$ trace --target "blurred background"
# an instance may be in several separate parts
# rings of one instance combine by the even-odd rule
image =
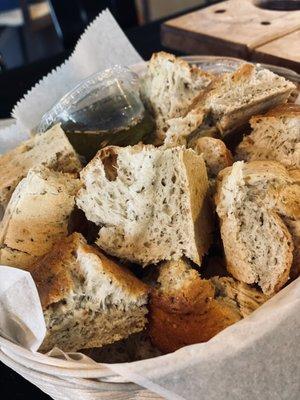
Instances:
[[[154,51],[168,50],[161,45],[160,36],[161,23],[171,17],[218,2],[210,0],[0,0],[0,118],[8,118],[12,108],[19,99],[40,79],[55,67],[63,62],[71,53],[78,39],[88,24],[105,8],[109,8],[131,42],[144,59],[148,59]]]
[[[105,8],[109,8],[123,29],[127,31],[143,25],[180,12],[186,11],[195,7],[213,2],[202,0],[170,0],[166,1],[158,0],[0,0],[0,46],[1,66],[2,70],[14,68],[55,55],[73,48],[78,38],[88,23],[100,12]]]

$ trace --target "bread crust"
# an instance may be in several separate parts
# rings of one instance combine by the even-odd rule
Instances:
[[[75,232],[70,236],[62,240],[53,247],[52,251],[41,258],[30,268],[30,272],[37,286],[43,310],[52,303],[56,303],[64,299],[68,293],[74,289],[74,281],[69,270],[65,268],[65,263],[75,263],[77,251],[80,247],[81,252],[87,255],[94,255],[98,258],[109,277],[110,276],[117,282],[131,295],[135,297],[141,296],[148,293],[148,287],[138,279],[127,269],[118,265],[112,260],[107,257],[97,249],[87,244],[85,238],[80,234]]]
[[[157,138],[160,143],[164,141],[169,125],[169,121],[179,118],[184,117],[188,111],[191,104],[194,100],[211,82],[215,78],[210,74],[201,70],[197,67],[189,64],[184,60],[174,56],[165,52],[153,53],[148,65],[147,71],[141,82],[141,94],[145,104],[152,113],[156,121],[156,132]]]
[[[1,171],[0,180],[0,210],[2,206],[4,211],[11,196],[18,183],[26,176],[30,168],[36,167],[42,165],[58,171],[74,173],[79,172],[81,168],[81,163],[75,151],[69,142],[63,131],[59,125],[55,126],[41,135],[37,135],[21,144],[15,148],[0,156],[0,167]]]
[[[218,302],[214,301],[209,302],[206,308],[202,308],[202,312],[180,313],[175,314],[164,309],[152,298],[150,305],[150,314],[149,319],[151,340],[154,346],[164,353],[174,352],[180,348],[189,345],[208,341],[219,332],[227,327],[240,320],[240,315],[228,307],[224,306]]]
[[[238,70],[231,74],[225,74],[214,81],[206,95],[201,101],[205,109],[212,114],[215,123],[218,128],[221,135],[226,136],[236,129],[241,127],[247,123],[251,116],[260,112],[264,112],[277,105],[286,102],[290,94],[295,87],[292,83],[266,70],[258,71],[253,64],[246,63],[240,66]],[[227,108],[225,104],[219,102],[224,98],[228,95],[229,97],[237,84],[245,90],[241,95],[241,103],[244,101],[244,104],[235,105],[237,99],[235,98],[228,103]],[[266,82],[268,90],[256,92],[257,86],[262,84],[262,82]],[[246,94],[246,89],[253,94],[249,100]],[[266,74],[264,81],[260,75],[261,74]],[[254,86],[253,80],[258,80]],[[273,90],[278,82],[276,91]]]
[[[132,333],[140,331],[145,328],[147,311],[146,306],[149,288],[144,283],[140,281],[128,270],[107,257],[97,249],[87,245],[85,240],[81,234],[75,233],[55,245],[53,249],[36,263],[30,271],[37,287],[43,309],[47,331],[43,344],[39,350],[43,352],[48,351],[54,346],[58,346],[64,351],[76,351],[82,348],[100,347],[127,337]]]
[[[213,132],[214,137],[217,134],[226,137],[231,134],[237,134],[242,127],[246,126],[252,116],[256,114],[266,112],[271,108],[286,102],[291,93],[295,88],[294,84],[275,74],[267,70],[257,70],[253,64],[245,63],[238,68],[235,72],[224,74],[212,80],[193,100],[187,109],[186,114],[169,120],[168,129],[165,134],[165,144],[169,146],[189,142],[192,136],[208,136],[206,132]]]
[[[233,161],[232,155],[230,151],[222,140],[210,137],[201,137],[194,142],[192,147],[198,155],[202,154],[207,167],[209,177],[216,177],[221,170],[232,165]]]
[[[52,171],[45,167],[37,167],[30,170],[27,176],[18,185],[8,205],[4,216],[0,226],[0,247],[2,250],[0,253],[0,262],[4,265],[11,265],[10,262],[13,262],[12,266],[26,269],[30,267],[30,261],[35,262],[37,258],[47,253],[60,238],[67,236],[68,228],[68,219],[75,205],[75,197],[80,185],[80,181],[72,174],[70,174]]]
[[[152,288],[149,306],[149,335],[154,346],[164,353],[172,352],[184,346],[207,341],[222,330],[250,314],[269,298],[257,289],[228,277],[221,277],[215,276],[208,280],[200,278],[199,274],[183,259],[179,261],[165,262],[160,266],[157,284]]]
[[[300,106],[299,104],[289,103],[284,103],[286,104],[281,104],[274,108],[270,109],[267,113],[260,115],[256,115],[251,118],[250,122],[255,121],[258,119],[262,118],[271,117],[284,117],[282,116],[291,117],[300,117]]]
[[[300,168],[300,105],[290,104],[284,104],[269,110],[266,114],[253,116],[250,120],[252,131],[249,135],[244,138],[237,148],[236,153],[236,158],[242,160],[248,161],[261,160],[275,160],[281,163],[289,169]]]
[[[192,150],[179,147],[169,149],[138,145],[124,148],[112,146],[100,151],[90,163],[81,171],[81,178],[83,185],[77,196],[77,204],[85,213],[88,219],[100,227],[99,236],[96,242],[98,246],[111,255],[144,265],[155,264],[163,260],[178,259],[185,255],[199,265],[203,256],[208,250],[211,240],[211,212],[207,195],[208,189],[208,180],[204,160]]]
[[[290,231],[283,220],[282,215],[291,216],[299,213],[299,202],[296,195],[292,198],[291,189],[294,180],[287,170],[280,163],[269,161],[254,161],[246,164],[237,163],[221,172],[218,177],[217,190],[215,200],[221,226],[221,234],[223,242],[228,270],[235,278],[247,283],[259,283],[266,294],[271,294],[279,290],[288,281],[293,259],[294,246]],[[253,252],[255,258],[258,251],[245,242],[241,238],[242,215],[259,212],[258,209],[276,230],[276,239],[281,240],[280,266],[277,273],[276,282],[262,283],[256,264],[249,260],[249,251]],[[230,192],[242,195],[245,190],[244,210],[239,212],[226,199]],[[256,234],[262,237],[261,228],[256,227]],[[268,269],[267,265],[261,265],[258,267]],[[266,247],[272,245],[265,243]],[[272,281],[276,278],[274,274]]]
[[[154,290],[151,294],[151,298],[149,306],[149,335],[154,346],[164,353],[172,352],[184,346],[208,341],[210,339],[222,330],[241,319],[241,316],[236,308],[229,306],[221,300],[218,301],[214,299],[214,289],[209,281],[199,279],[199,281],[194,283],[189,294],[184,296],[179,293],[176,297],[170,296],[165,296]]]

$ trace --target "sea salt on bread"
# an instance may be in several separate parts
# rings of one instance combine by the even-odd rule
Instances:
[[[252,117],[250,121],[252,131],[250,135],[246,136],[237,148],[237,159],[249,161],[260,160],[275,160],[281,163],[290,169],[300,168],[300,105],[292,104],[284,104],[273,109],[265,114]]]
[[[19,146],[3,155],[0,156],[0,167],[1,171],[0,180],[0,219],[13,192],[17,185],[27,174],[30,168],[43,165],[55,170],[66,172],[78,172],[81,168],[81,163],[79,159],[60,126],[56,125],[45,133],[35,136],[19,145]]]
[[[162,263],[159,270],[158,287],[152,290],[149,308],[149,334],[153,344],[164,353],[172,352],[183,346],[207,341],[222,330],[248,315],[266,301],[267,297],[254,288],[228,277],[221,278],[217,277],[208,280],[200,278],[199,274],[186,261],[182,260]]]
[[[148,64],[146,73],[141,82],[141,94],[144,101],[154,116],[156,121],[157,137],[163,141],[168,125],[167,121],[172,118],[184,116],[188,110],[189,107],[197,96],[210,84],[214,77],[194,66],[190,65],[185,61],[171,54],[163,52],[153,54]]]
[[[30,268],[33,262],[39,257],[47,253],[58,240],[67,235],[69,217],[75,205],[75,195],[79,189],[80,181],[72,174],[53,171],[45,167],[37,167],[29,170],[27,177],[22,180],[17,186],[7,206],[3,219],[0,224],[0,264],[14,266],[25,269]]]
[[[184,255],[200,265],[202,257],[207,251],[211,241],[211,216],[207,197],[208,181],[205,165],[202,157],[197,155],[193,150],[180,147],[167,149],[148,146],[138,145],[124,148],[112,146],[99,151],[95,158],[81,171],[81,179],[83,186],[77,196],[77,205],[85,212],[86,218],[100,227],[99,236],[96,243],[109,254],[144,265],[157,263],[162,260],[179,259]]]
[[[146,323],[148,288],[127,270],[110,259],[99,251],[88,245],[82,235],[75,233],[69,237],[65,238],[55,245],[52,251],[38,261],[31,272],[39,293],[47,329],[47,333],[39,351],[46,352],[56,346],[65,351],[75,351],[85,348],[101,347],[125,338],[131,334],[143,330]]]
[[[224,137],[246,124],[253,115],[264,112],[278,105],[286,102],[295,87],[293,83],[277,75],[266,69],[258,69],[254,65],[245,63],[232,73],[225,73],[218,78],[212,81],[212,83],[202,95],[195,99],[188,112],[183,118],[175,118],[170,121],[169,127],[165,134],[165,142],[169,145],[175,145],[184,141],[188,142],[192,136],[197,135],[208,136],[212,131],[214,135],[218,134]]]
[[[231,167],[225,169],[218,175],[218,185],[216,199],[217,212],[221,223],[221,234],[225,252],[228,271],[237,279],[246,283],[258,283],[265,294],[271,294],[279,290],[288,281],[293,261],[293,255],[294,247],[293,238],[285,221],[286,217],[299,220],[299,187],[293,176],[280,163],[269,161],[254,161],[249,163],[237,162]]]

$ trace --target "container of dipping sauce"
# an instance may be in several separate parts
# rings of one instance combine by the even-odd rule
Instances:
[[[39,133],[44,132],[59,122],[76,151],[88,161],[95,155],[98,150],[108,145],[116,145],[120,146],[133,145],[144,139],[154,131],[154,121],[145,109],[139,95],[139,83],[138,76],[125,67],[116,66],[101,72],[97,73],[80,82],[76,87],[65,95],[43,116],[40,124],[35,131]]]

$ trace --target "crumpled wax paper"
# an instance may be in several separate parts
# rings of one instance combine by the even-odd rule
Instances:
[[[109,11],[105,10],[88,26],[78,41],[73,53],[63,64],[52,71],[40,81],[17,103],[12,112],[12,116],[16,119],[21,129],[29,130],[30,131],[36,127],[40,121],[43,114],[49,110],[58,100],[75,86],[82,80],[95,73],[117,65],[127,66],[141,62],[142,59],[131,44]]]

